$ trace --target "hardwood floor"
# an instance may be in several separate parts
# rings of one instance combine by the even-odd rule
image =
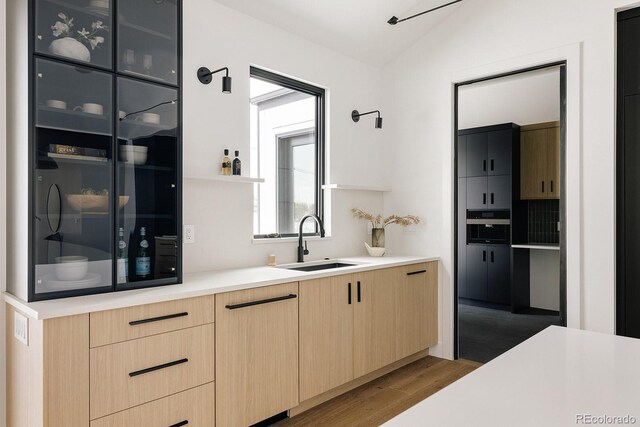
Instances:
[[[450,384],[471,372],[482,365],[476,362],[462,360],[452,361],[428,356],[348,392],[297,416],[274,424],[279,427],[306,426],[378,426]]]

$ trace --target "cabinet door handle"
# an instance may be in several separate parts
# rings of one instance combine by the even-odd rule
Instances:
[[[359,281],[357,281],[357,302],[360,303],[361,301],[361,282]]]
[[[487,196],[486,198],[487,194],[485,193],[483,193],[483,200],[482,204],[485,205],[486,205],[487,201]]]
[[[483,250],[483,262],[486,262],[486,250]]]
[[[487,161],[485,160],[483,160],[483,171],[487,172],[486,171]]]
[[[494,171],[494,159],[491,159],[490,166],[491,171]]]
[[[189,424],[188,420],[184,420],[180,422],[172,425],[168,427],[181,427]]]
[[[491,204],[494,204],[495,199],[494,194],[495,193],[491,193]]]
[[[352,304],[352,294],[351,283],[348,283],[348,303],[349,305]]]
[[[133,377],[153,372],[159,370],[182,364],[187,363],[189,359],[185,358],[179,360],[159,365],[153,367],[147,368],[129,373],[129,377]]]
[[[545,192],[544,187],[544,181],[542,181],[541,186],[542,193],[543,193]]]
[[[408,276],[420,274],[426,273],[428,271],[426,270],[418,270],[420,271],[408,272],[407,275]]]
[[[168,315],[145,319],[137,320],[129,322],[129,326],[134,326],[149,323],[155,322],[172,319],[182,317],[188,316],[188,312],[180,312],[182,313],[177,313]]]
[[[553,193],[554,191],[554,182],[552,179],[550,182],[550,192]]]
[[[493,249],[491,252],[491,263],[494,263],[495,258]]]
[[[231,310],[243,308],[258,305],[276,302],[297,298],[297,294],[288,294],[290,295],[261,300],[244,303],[237,304],[233,305],[226,305],[225,307]]]

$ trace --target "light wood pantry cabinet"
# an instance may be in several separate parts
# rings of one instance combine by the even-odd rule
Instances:
[[[425,349],[437,342],[437,262],[379,270],[300,282],[300,400],[303,402]]]
[[[521,126],[521,177],[520,198],[524,200],[535,199],[560,199],[560,125],[558,121]]]
[[[298,405],[298,282],[220,294],[216,295],[216,370],[217,374],[216,387],[217,402],[216,425],[228,427],[244,427],[254,424]]]

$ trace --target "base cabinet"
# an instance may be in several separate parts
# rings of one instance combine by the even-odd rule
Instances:
[[[298,282],[287,284],[220,294],[216,295],[216,394],[217,398],[216,425],[228,427],[245,427],[256,423],[298,405]]]
[[[437,262],[428,263],[300,282],[300,401],[305,401],[429,347],[437,342]]]

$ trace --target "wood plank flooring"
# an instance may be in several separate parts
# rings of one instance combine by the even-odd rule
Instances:
[[[297,416],[277,423],[276,427],[309,426],[347,426],[351,427],[362,426],[378,426],[474,370],[482,364],[475,362],[463,360],[452,361],[428,356],[419,360],[324,403]]]

